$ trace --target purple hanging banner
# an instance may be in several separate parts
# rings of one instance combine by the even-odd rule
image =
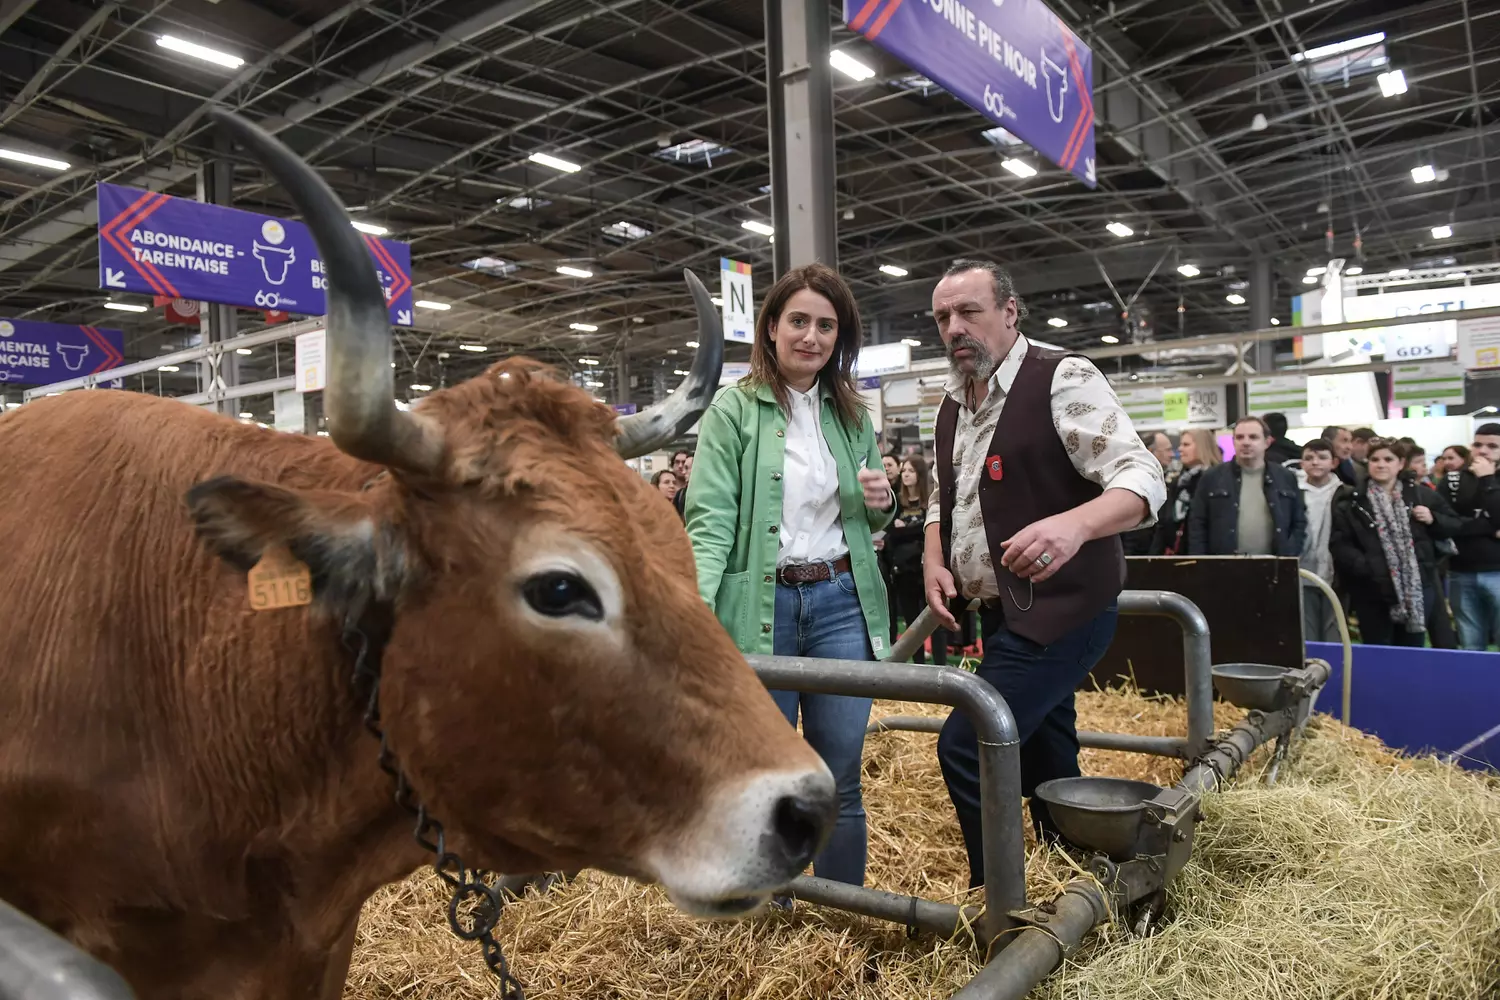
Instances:
[[[848,26],[924,75],[1091,187],[1096,185],[1091,50],[1040,0],[973,0],[972,6],[953,0],[844,0],[843,15]]]

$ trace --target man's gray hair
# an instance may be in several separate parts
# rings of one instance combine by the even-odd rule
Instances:
[[[945,278],[969,271],[978,270],[985,271],[991,276],[995,300],[998,306],[1002,306],[1007,299],[1014,298],[1017,304],[1018,320],[1023,320],[1029,315],[1026,305],[1015,289],[1014,282],[1009,272],[1003,267],[990,261],[960,258],[954,260],[944,274]]]

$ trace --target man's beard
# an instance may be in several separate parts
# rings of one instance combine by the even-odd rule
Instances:
[[[966,335],[957,335],[949,344],[946,351],[952,373],[969,377],[981,382],[988,381],[999,363],[993,354],[977,340]],[[954,358],[954,352],[962,348],[968,349],[973,353],[969,360],[973,367],[973,374],[966,374],[961,369],[961,362]]]

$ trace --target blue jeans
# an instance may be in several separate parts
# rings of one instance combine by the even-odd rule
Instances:
[[[1461,649],[1484,651],[1491,642],[1500,643],[1500,571],[1474,573],[1454,571],[1450,573],[1450,597],[1454,612]]]
[[[864,738],[873,700],[869,698],[772,690],[771,694],[791,725],[796,726],[800,709],[804,739],[818,752],[834,776],[839,799],[839,816],[829,842],[814,860],[814,872],[818,877],[863,886],[867,855],[867,825],[860,784]],[[793,586],[777,585],[773,651],[778,655],[860,660],[872,659],[867,626],[851,574],[846,572],[831,580]]]
[[[1075,690],[1101,658],[1115,635],[1117,606],[1113,604],[1046,647],[1009,631],[1000,612],[983,609],[980,619],[985,637],[982,660],[976,673],[1003,695],[1015,718],[1020,744],[1021,795],[1030,798],[1038,785],[1050,779],[1079,776]],[[984,883],[977,735],[968,717],[955,710],[946,721],[938,741],[938,758],[959,821],[969,859],[972,889]],[[1039,838],[1059,836],[1044,803],[1033,797],[1028,805]]]

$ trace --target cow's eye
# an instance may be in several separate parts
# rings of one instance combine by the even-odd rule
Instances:
[[[579,616],[595,621],[603,619],[603,610],[601,602],[593,587],[581,577],[573,573],[560,571],[550,571],[533,576],[526,580],[522,588],[524,596],[531,607],[539,613],[551,617]]]

